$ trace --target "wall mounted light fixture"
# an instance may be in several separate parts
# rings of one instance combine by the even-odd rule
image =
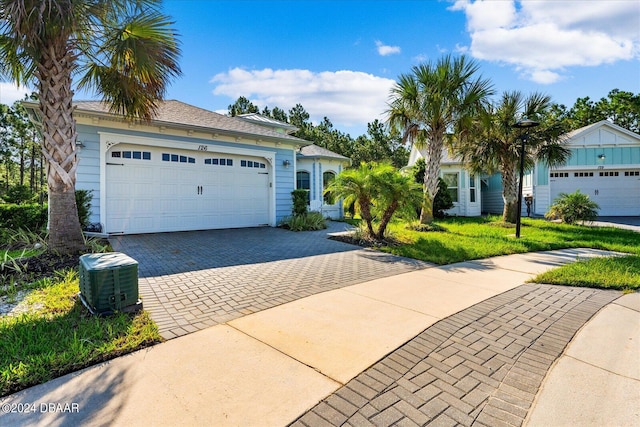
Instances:
[[[606,158],[605,154],[599,154],[598,157],[599,160],[605,160]]]
[[[283,162],[283,166],[286,168],[288,168],[290,166],[291,162],[288,160],[284,160]]]

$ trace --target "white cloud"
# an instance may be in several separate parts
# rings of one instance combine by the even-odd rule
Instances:
[[[216,86],[212,93],[216,95],[224,95],[235,101],[240,96],[245,96],[261,108],[267,105],[271,108],[277,106],[287,111],[299,102],[310,115],[313,122],[318,123],[326,116],[337,126],[363,126],[376,119],[382,119],[387,107],[389,92],[395,81],[362,72],[345,70],[337,71],[314,72],[302,69],[272,70],[274,69],[249,70],[234,68],[226,72],[215,75],[211,80]]]
[[[530,1],[526,0],[492,1],[480,0],[458,0],[449,9],[463,11],[467,17],[467,28],[471,37],[470,52],[475,58],[512,64],[524,77],[543,84],[553,83],[562,79],[568,67],[583,66],[596,66],[623,60],[637,60],[640,53],[640,33],[637,28],[638,6],[637,1],[619,0],[610,0],[606,2],[583,0]]]
[[[458,43],[456,43],[454,50],[456,52],[462,54],[467,54],[469,50],[469,47],[467,46],[462,45]]]
[[[394,46],[386,45],[382,42],[378,40],[375,43],[377,47],[378,54],[382,56],[386,56],[394,54],[398,54],[401,52],[401,48],[398,46]]]
[[[0,103],[8,105],[12,105],[16,101],[24,99],[24,97],[32,92],[29,88],[23,87],[19,87],[12,83],[4,82],[0,82]]]
[[[429,59],[428,55],[421,53],[412,58],[412,62],[415,63],[421,63],[425,62]]]

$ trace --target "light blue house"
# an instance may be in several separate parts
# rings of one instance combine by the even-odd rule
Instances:
[[[600,205],[599,216],[640,216],[640,135],[605,120],[573,131],[565,135],[566,142],[573,154],[566,165],[551,170],[542,163],[537,163],[533,170],[525,174],[523,181],[523,197],[532,197],[530,215],[543,216],[560,193],[571,193],[579,190]],[[446,212],[451,215],[476,216],[485,213],[502,214],[503,208],[501,174],[479,177],[470,173],[459,160],[449,155],[445,149],[441,166],[441,174],[454,198],[454,207]],[[409,163],[410,167],[423,153],[413,147]],[[525,202],[523,204],[523,215],[527,215]]]
[[[543,216],[560,193],[572,193],[578,190],[587,195],[600,206],[599,216],[640,216],[640,135],[605,120],[577,129],[564,136],[573,155],[565,165],[551,170],[542,163],[538,163],[533,170],[526,174],[523,181],[523,196],[533,196],[531,215]],[[500,174],[485,178],[482,188],[483,211],[495,213],[502,212],[502,206]]]
[[[92,190],[93,198],[90,222],[102,224],[102,232],[109,234],[126,234],[264,226],[276,226],[282,218],[291,214],[291,192],[297,185],[296,165],[302,148],[312,144],[291,135],[287,124],[261,121],[257,117],[249,118],[230,117],[173,100],[161,103],[156,117],[150,122],[132,122],[109,112],[105,105],[97,101],[77,101],[74,116],[77,122],[79,154],[76,189]],[[318,167],[311,181],[321,179],[322,169]]]

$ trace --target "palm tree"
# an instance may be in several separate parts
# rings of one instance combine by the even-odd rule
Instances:
[[[440,172],[440,163],[446,136],[458,123],[467,123],[463,119],[473,114],[478,105],[494,92],[489,80],[474,77],[479,67],[477,63],[464,56],[454,57],[447,55],[435,62],[414,66],[411,74],[402,74],[392,89],[388,121],[391,127],[403,133],[403,142],[409,142],[421,149],[426,148],[426,170],[423,189],[424,195],[419,223],[425,224],[433,222],[433,201],[438,189],[438,183]]]
[[[396,212],[409,209],[414,211],[421,198],[420,186],[415,182],[411,176],[401,174],[398,170],[388,164],[379,164],[374,162],[366,163],[362,162],[358,168],[346,169],[337,176],[325,191],[329,192],[342,199],[345,204],[356,203],[358,209],[362,218],[366,223],[368,234],[378,240],[382,240],[388,225]],[[376,217],[379,217],[378,231],[374,229],[373,223]]]
[[[75,77],[78,88],[94,88],[114,112],[132,119],[151,119],[172,78],[180,74],[178,59],[180,51],[169,19],[158,11],[160,0],[0,0],[0,74],[18,84],[33,84],[37,89],[39,102],[38,109],[41,120],[42,151],[47,163],[47,178],[49,194],[49,249],[64,253],[72,253],[82,249],[84,243],[76,208],[75,189],[77,161],[76,150],[77,134],[72,105]]]
[[[388,225],[396,212],[410,212],[414,217],[416,207],[420,204],[422,197],[420,184],[416,183],[411,174],[402,174],[390,165],[382,165],[376,171],[374,175],[377,196],[375,197],[376,207],[380,212],[380,220],[376,237],[379,241],[383,239]]]
[[[348,205],[355,203],[361,217],[366,223],[368,232],[371,236],[375,235],[373,227],[373,216],[372,211],[374,194],[371,188],[371,181],[372,165],[368,163],[362,162],[358,168],[353,168],[347,169],[338,174],[325,191],[331,192],[335,197],[343,199],[343,204]]]
[[[541,161],[552,167],[566,163],[571,154],[570,150],[564,145],[562,138],[563,130],[558,123],[546,114],[551,108],[551,100],[549,96],[538,93],[533,93],[526,97],[520,91],[504,92],[497,103],[485,103],[483,107],[473,119],[469,119],[464,125],[464,130],[455,133],[454,151],[473,172],[478,173],[484,172],[491,174],[500,171],[502,182],[502,194],[504,203],[503,218],[505,222],[515,223],[517,218],[518,185],[520,153],[522,131],[513,127],[518,120],[524,117],[541,121],[541,126],[528,130],[525,155],[525,169],[532,169],[536,161]]]

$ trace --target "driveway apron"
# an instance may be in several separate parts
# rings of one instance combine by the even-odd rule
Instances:
[[[345,231],[346,223],[330,222],[329,229],[312,232],[295,232],[271,227],[117,236],[110,237],[110,241],[115,251],[126,253],[139,262],[139,290],[145,308],[157,324],[163,337],[169,339],[225,322],[242,316],[325,291],[432,266],[428,263],[361,248],[327,238],[327,233]]]

